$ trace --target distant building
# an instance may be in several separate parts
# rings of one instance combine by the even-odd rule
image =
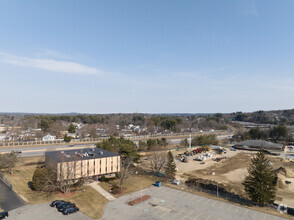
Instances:
[[[269,142],[262,140],[248,140],[240,142],[236,144],[235,143],[235,148],[241,149],[254,150],[258,150],[262,149],[270,151],[273,150],[277,151],[275,150],[281,151],[283,150],[283,146],[282,144],[278,144]]]
[[[73,139],[78,138],[79,138],[79,135],[76,133],[68,133],[66,134],[68,137],[75,138]]]
[[[57,151],[45,152],[45,157],[46,165],[56,170],[57,174],[57,180],[70,180],[68,179],[77,180],[83,178],[96,177],[108,174],[112,174],[120,171],[120,157],[118,154],[114,153],[98,148],[80,149],[63,151]]]
[[[42,141],[54,141],[56,138],[56,136],[53,136],[49,134],[46,135],[42,137]]]
[[[0,141],[10,141],[13,139],[8,135],[10,134],[0,134]]]

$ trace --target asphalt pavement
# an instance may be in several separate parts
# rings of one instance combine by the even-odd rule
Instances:
[[[0,207],[4,210],[9,211],[20,207],[25,205],[26,203],[12,190],[3,183],[1,179],[0,180]]]
[[[49,207],[49,203],[43,203],[45,204],[28,205],[21,207],[10,212],[9,213],[9,218],[7,219],[20,220],[67,220],[65,219],[72,220],[91,220],[91,218],[80,212],[69,214],[71,215],[64,215],[56,210],[56,208]]]
[[[213,220],[211,219],[220,220],[260,220],[282,220],[283,218],[254,210],[221,201],[212,199],[167,187],[155,187],[153,186],[148,188],[119,198],[106,204],[102,220],[114,220],[121,219],[136,220],[138,219],[143,220],[147,220],[151,219],[156,220],[193,220]],[[134,206],[127,205],[128,202],[141,197],[143,195],[150,195],[151,198]]]

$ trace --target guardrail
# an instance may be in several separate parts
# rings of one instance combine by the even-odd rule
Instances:
[[[35,141],[15,142],[0,142],[0,147],[19,146],[43,145],[63,144],[84,143],[90,143],[101,142],[104,140],[110,138],[108,137],[101,137],[99,138],[92,138],[76,139],[72,139],[69,143],[62,141],[64,140],[44,141]],[[158,138],[175,137],[185,137],[194,136],[202,134],[206,134],[210,133],[213,134],[221,132],[222,131],[207,132],[209,131],[205,132],[188,132],[182,133],[162,134],[141,135],[136,136],[124,137],[125,139],[134,140],[142,140]],[[116,137],[119,138],[121,137]]]

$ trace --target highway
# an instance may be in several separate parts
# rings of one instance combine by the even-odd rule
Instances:
[[[53,145],[35,146],[23,147],[25,146],[19,147],[1,147],[0,149],[0,153],[8,153],[12,151],[20,151],[23,152],[18,155],[21,157],[25,157],[40,156],[44,155],[46,151],[62,150],[77,149],[84,148],[95,147],[95,144],[91,143],[92,144],[76,144],[70,143],[72,144],[64,145]],[[166,138],[170,144],[179,144],[187,137],[180,138],[178,137],[174,138],[170,138]],[[226,133],[228,134],[217,135],[217,140],[225,139],[231,136],[231,133]],[[134,140],[134,143],[138,144],[139,140]]]

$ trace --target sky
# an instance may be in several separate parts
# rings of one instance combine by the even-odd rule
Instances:
[[[294,0],[122,0],[17,0],[0,0],[0,112],[63,113],[69,112],[90,113],[206,113],[287,109],[294,108]]]

